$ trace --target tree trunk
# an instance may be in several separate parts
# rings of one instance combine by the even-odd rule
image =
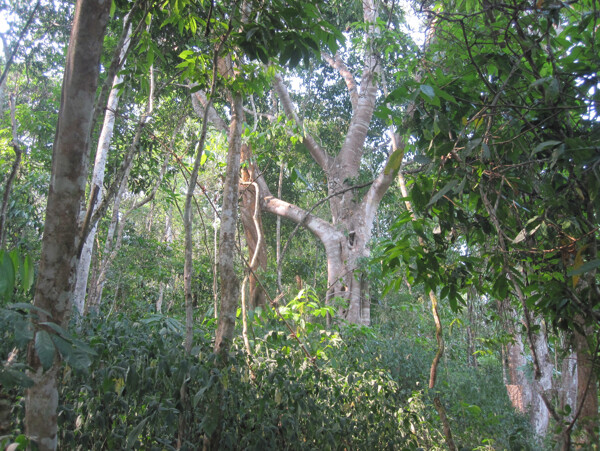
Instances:
[[[15,154],[15,159],[11,168],[11,171],[5,184],[3,195],[2,204],[0,212],[0,249],[4,248],[6,235],[6,220],[9,201],[13,183],[19,170],[23,152],[18,140],[18,134],[16,118],[16,100],[14,95],[10,95],[10,111],[12,131],[12,144]]]
[[[172,219],[173,209],[171,204],[168,211],[166,216],[164,241],[169,247],[173,242],[174,236],[173,232],[172,223]],[[169,284],[161,281],[159,287],[159,294],[158,298],[156,302],[156,310],[158,313],[162,313],[162,308],[164,297],[165,284],[168,288]]]
[[[193,218],[192,201],[197,181],[200,163],[204,147],[204,142],[206,135],[207,124],[204,122],[200,141],[196,144],[196,154],[193,169],[189,180],[184,212],[185,248],[184,279],[185,306],[186,312],[186,332],[184,348],[186,353],[190,353],[193,342],[193,313],[192,290],[193,260],[193,249],[192,232]]]
[[[103,124],[98,143],[90,189],[90,196],[89,209],[93,215],[103,195],[103,187],[106,163],[114,129],[115,119],[119,101],[119,90],[115,87],[123,81],[123,76],[115,76],[108,100]],[[93,246],[97,230],[97,223],[93,223],[82,249],[81,256],[77,271],[77,280],[74,295],[74,304],[80,314],[84,314],[85,299]],[[131,33],[131,26],[126,15],[124,22],[126,38],[120,52],[121,68],[129,48]]]
[[[70,313],[80,246],[80,206],[84,198],[89,156],[90,128],[98,79],[104,32],[108,22],[111,2],[107,0],[77,0],[64,74],[58,125],[53,150],[52,173],[48,198],[40,264],[34,298],[34,305],[49,312],[50,316],[39,314],[39,321],[51,321],[63,327],[67,326]],[[59,368],[57,358],[49,371],[44,371],[35,347],[31,342],[28,351],[28,363],[31,368],[30,375],[35,384],[26,392],[25,410],[25,426],[27,435],[36,442],[40,450],[55,450],[57,446],[57,415],[58,395],[56,378]]]
[[[540,375],[539,379],[533,381],[533,390],[534,394],[532,400],[530,420],[533,427],[536,433],[541,436],[545,435],[548,429],[550,420],[550,413],[542,397],[543,396],[549,397],[552,389],[552,375],[554,371],[554,365],[550,356],[545,326],[541,325],[540,333],[535,334],[535,340],[534,345],[540,369]]]
[[[598,430],[599,426],[598,409],[598,382],[594,367],[594,358],[592,353],[586,336],[574,330],[574,342],[577,359],[577,407],[580,411],[578,418],[578,427],[583,430],[584,444],[590,446],[598,443]],[[593,336],[593,328],[588,326],[582,329],[590,336]]]
[[[232,115],[229,132],[229,144],[225,182],[223,192],[223,201],[221,217],[219,256],[218,261],[221,286],[221,302],[215,341],[215,353],[225,357],[230,347],[233,336],[239,292],[239,280],[235,271],[234,263],[236,252],[235,240],[237,228],[238,189],[239,183],[242,123],[243,106],[241,95],[236,93],[232,103]]]

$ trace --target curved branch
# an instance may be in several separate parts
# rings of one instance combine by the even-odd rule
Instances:
[[[372,224],[374,220],[376,212],[383,197],[395,179],[399,171],[404,155],[404,144],[394,150],[390,156],[384,168],[375,179],[367,193],[363,198],[360,205],[360,209],[364,214],[366,224]]]
[[[329,223],[297,206],[275,197],[271,193],[263,177],[259,176],[256,180],[260,188],[261,198],[261,208],[265,211],[289,219],[298,224],[301,223],[325,244],[334,240],[342,238],[342,234]]]
[[[337,70],[340,75],[344,80],[348,89],[352,106],[353,111],[357,110],[358,100],[358,86],[354,77],[341,58],[337,53],[333,56],[323,52],[322,56],[332,68]]]
[[[278,94],[285,112],[289,119],[294,121],[299,128],[303,128],[303,122],[298,116],[295,110],[287,88],[283,83],[282,77],[278,74],[274,78],[274,87]],[[326,174],[328,173],[333,160],[321,147],[311,135],[306,132],[303,138],[303,142],[309,151],[312,157]]]
[[[208,111],[206,113],[206,118],[209,124],[212,124],[215,128],[221,132],[226,133],[228,132],[228,126],[224,119],[218,114],[212,103],[208,101],[206,94],[202,91],[197,91],[191,95],[193,109],[200,117],[204,117],[205,113],[204,109],[208,107]]]

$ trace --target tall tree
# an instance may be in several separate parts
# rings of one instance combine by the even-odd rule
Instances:
[[[272,195],[264,179],[260,176],[257,180],[260,187],[261,205],[264,210],[301,224],[313,233],[324,245],[327,261],[327,301],[331,304],[337,296],[347,303],[339,312],[340,317],[352,323],[370,324],[370,302],[364,295],[364,286],[360,273],[360,261],[369,255],[369,243],[376,212],[384,195],[394,180],[402,161],[404,151],[401,147],[391,152],[386,162],[364,196],[360,198],[353,183],[358,177],[365,150],[365,144],[375,110],[382,67],[378,40],[382,31],[378,21],[380,4],[371,0],[363,0],[362,7],[364,37],[360,45],[363,50],[360,84],[338,54],[332,55],[323,54],[324,59],[340,74],[346,84],[352,107],[351,118],[340,150],[334,154],[325,150],[306,129],[296,110],[284,81],[280,75],[275,75],[274,86],[286,115],[303,134],[303,143],[327,180],[328,198],[331,216],[330,222],[308,211]]]
[[[118,86],[123,82],[123,75],[116,75],[108,99],[103,123],[97,147],[91,183],[89,207],[89,215],[94,214],[102,198],[106,164],[114,129],[120,95]],[[77,280],[74,295],[74,303],[80,315],[84,313],[85,299],[93,247],[97,229],[97,222],[91,225],[81,252],[81,256],[78,266]],[[119,68],[123,66],[130,45],[132,29],[128,13],[124,18],[122,42],[121,48],[117,49],[119,54]]]
[[[81,232],[80,207],[84,197],[89,157],[91,124],[99,72],[99,66],[105,30],[109,19],[110,0],[79,0],[76,5],[64,74],[58,126],[53,151],[52,175],[47,205],[41,258],[33,305],[40,309],[35,337],[28,350],[28,362],[31,368],[30,376],[35,384],[27,390],[25,406],[26,410],[25,424],[28,436],[35,441],[41,450],[54,450],[57,446],[57,409],[58,403],[57,378],[59,363],[51,338],[52,330],[43,324],[51,322],[65,328],[69,318],[82,237]]]

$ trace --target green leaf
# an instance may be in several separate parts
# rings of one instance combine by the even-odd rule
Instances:
[[[50,317],[51,315],[49,312],[44,309],[43,309],[32,304],[26,303],[13,303],[9,305],[9,309],[10,308],[14,310],[32,310]]]
[[[138,423],[130,432],[127,436],[125,448],[130,449],[136,445],[139,437],[144,427],[148,421],[152,417],[148,416]]]
[[[26,255],[21,264],[20,269],[20,274],[21,278],[22,288],[24,292],[28,292],[33,285],[34,279],[34,266],[30,255]]]
[[[543,150],[548,147],[553,147],[557,145],[561,144],[561,141],[550,140],[541,143],[536,146],[533,150],[531,154],[531,156],[532,156]]]
[[[15,321],[14,326],[14,338],[17,346],[22,347],[28,344],[34,337],[32,326],[30,321],[24,318],[19,318],[21,319]]]
[[[458,183],[458,180],[452,180],[446,184],[440,191],[433,196],[432,197],[426,207],[428,207],[434,204],[447,193],[453,189]]]
[[[570,276],[568,277],[579,275],[588,272],[597,268],[600,267],[600,259],[595,259],[584,264],[575,269],[573,269],[567,272],[567,276]]]
[[[54,361],[55,353],[55,347],[53,342],[48,332],[44,330],[41,330],[36,333],[35,340],[35,349],[42,365],[45,370],[49,369],[52,365]]]
[[[435,96],[435,92],[433,88],[429,85],[423,84],[424,85],[420,85],[420,91],[430,98],[433,99]]]
[[[15,268],[12,260],[10,256],[7,252],[2,251],[0,254],[0,297],[8,298],[12,297],[12,294],[14,290],[15,280]]]
[[[67,363],[69,365],[75,369],[80,370],[86,370],[91,364],[91,360],[88,353],[76,346],[72,343],[57,335],[52,335],[51,337],[53,342],[63,358]]]
[[[508,295],[509,288],[508,281],[505,274],[501,274],[496,280],[492,290],[494,295],[500,300],[505,299]]]
[[[553,77],[545,91],[545,101],[547,104],[551,104],[555,102],[558,98],[560,90],[559,83],[557,79]]]
[[[10,368],[0,367],[0,385],[6,388],[19,387],[23,388],[27,388],[33,386],[34,382],[23,372],[16,369],[17,365],[14,365]]]
[[[56,324],[57,323],[51,322],[41,322],[40,325],[46,326],[50,328],[60,335],[61,336],[65,337],[69,337],[69,333],[61,327]]]

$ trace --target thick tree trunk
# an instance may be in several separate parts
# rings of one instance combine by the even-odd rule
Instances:
[[[232,116],[229,133],[229,145],[225,183],[223,191],[223,203],[221,217],[220,241],[218,262],[221,285],[221,302],[215,341],[215,352],[225,358],[230,346],[233,336],[239,292],[239,282],[234,265],[236,251],[235,246],[235,239],[237,228],[238,189],[239,183],[241,142],[243,106],[241,94],[235,94],[232,104]]]
[[[49,312],[50,317],[40,314],[39,321],[51,321],[63,327],[67,326],[70,313],[80,246],[80,206],[84,198],[89,156],[90,129],[99,72],[99,65],[105,29],[109,19],[110,0],[79,0],[76,6],[64,74],[58,126],[53,151],[52,173],[47,206],[41,258],[33,305]],[[56,376],[59,368],[57,360],[48,371],[44,371],[33,343],[28,348],[28,363],[31,368],[30,376],[34,382],[34,386],[27,390],[25,405],[26,410],[25,423],[27,435],[36,442],[40,450],[55,450],[57,446],[57,413],[58,397]]]
[[[98,143],[91,183],[89,208],[93,215],[103,195],[103,187],[106,163],[113,134],[117,108],[119,103],[119,90],[115,87],[123,81],[123,76],[115,76],[108,100],[103,124]],[[85,298],[94,242],[97,230],[97,223],[93,223],[91,227],[81,252],[81,256],[77,271],[77,280],[74,295],[74,304],[80,314],[84,314]],[[120,60],[124,65],[124,60],[129,48],[131,33],[131,26],[125,16],[124,22],[126,38],[120,52]]]

